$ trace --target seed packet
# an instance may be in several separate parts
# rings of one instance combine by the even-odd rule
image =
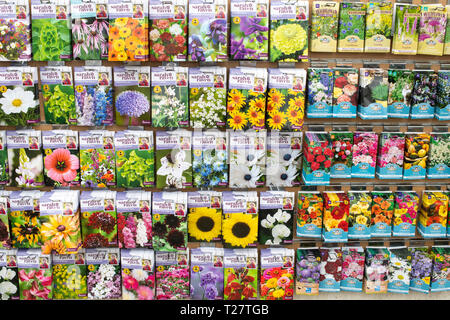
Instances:
[[[231,15],[230,40],[229,54],[232,60],[268,60],[269,44],[269,20],[268,15],[269,1],[265,0],[258,0],[254,2],[250,2],[243,0],[232,0],[230,10]]]
[[[444,45],[444,55],[449,55],[450,53],[450,12],[450,4],[449,4],[445,6],[445,7],[447,14],[447,21],[445,34]]]
[[[82,230],[83,248],[97,248],[118,247],[117,230],[116,191],[100,191],[84,191],[81,193],[80,202]]]
[[[11,238],[10,233],[11,229],[9,225],[9,220],[8,216],[10,215],[10,202],[9,198],[10,198],[11,191],[2,190],[0,193],[0,249],[11,249],[12,247]],[[0,258],[1,261],[1,255]]]
[[[21,130],[17,131],[6,131],[6,141],[8,156],[8,169],[10,177],[10,181],[9,185],[13,187],[31,188],[44,186],[44,179],[43,158],[41,148],[41,132],[33,130]]]
[[[329,133],[332,142],[332,146],[333,154],[332,163],[330,175],[331,178],[351,178],[352,160],[353,134],[352,132],[333,131]]]
[[[188,238],[187,217],[187,193],[179,192],[153,192],[152,217],[152,232],[153,238],[152,240],[154,251],[169,251],[186,250]]]
[[[192,147],[191,142],[191,132],[180,129],[175,131],[156,131],[156,188],[184,188],[192,186],[192,158],[191,151]]]
[[[409,118],[411,103],[411,97],[414,84],[414,74],[411,70],[389,69],[388,72],[389,87],[388,104],[388,118],[400,118],[407,119]]]
[[[53,296],[52,264],[51,255],[43,255],[40,249],[19,249],[16,256],[18,269],[19,282],[20,300],[51,300]]]
[[[334,68],[332,72],[334,74],[333,78],[332,115],[333,118],[356,118],[358,99],[358,70],[353,68]]]
[[[148,8],[148,1],[138,0],[131,2],[120,0],[108,0],[109,27],[109,32],[108,45],[109,43],[108,58],[109,61],[148,61],[149,57]]]
[[[354,136],[352,154],[352,160],[353,164],[352,168],[351,173],[352,178],[375,178],[375,173],[377,156],[378,142],[378,134],[371,132],[355,132]]]
[[[38,79],[36,67],[0,67],[0,78],[2,85],[0,88],[0,125],[26,126],[35,124],[40,121],[40,111],[38,95]],[[1,17],[0,19],[0,29],[1,27]],[[2,6],[0,4],[0,11]]]
[[[295,260],[295,252],[293,249],[281,248],[269,248],[265,249],[261,249],[261,262],[260,285],[260,292],[261,300],[292,300],[294,294]]]
[[[332,99],[333,97],[333,74],[332,69],[326,68],[308,68],[308,89],[307,108],[306,110],[308,118],[331,118],[333,109]]]
[[[389,254],[388,248],[384,248],[366,247],[366,253],[364,279],[364,292],[368,294],[373,293],[387,293],[388,283]]]
[[[10,180],[9,168],[8,163],[8,153],[6,147],[7,146],[6,131],[1,130],[3,131],[0,131],[0,186],[9,184]]]
[[[115,178],[115,167],[114,136],[114,132],[103,130],[92,130],[90,131],[81,131],[79,138],[80,148],[81,186],[85,187],[104,188],[116,185]]]
[[[145,249],[121,249],[121,256],[122,282],[122,300],[155,300],[155,270],[154,263],[155,265],[154,251]]]
[[[112,67],[101,67],[89,66],[87,67],[75,67],[74,70],[75,99],[78,117],[78,125],[87,126],[92,126],[109,125],[113,124],[114,113],[113,98],[112,73]]]
[[[430,135],[430,145],[429,156],[427,166],[427,178],[434,179],[450,179],[450,133],[433,133],[433,131]]]
[[[350,207],[348,195],[342,191],[328,191],[324,193],[324,216],[323,220],[324,230],[322,237],[325,242],[346,242],[348,238],[348,223],[349,209]]]
[[[431,119],[434,117],[435,109],[437,102],[437,89],[438,75],[434,71],[428,70],[413,70],[415,79],[411,102],[411,111],[410,115],[411,119]]]
[[[339,23],[339,31],[337,47],[338,47],[338,52],[364,52],[364,41],[366,18],[366,10],[367,4],[360,2],[340,2]]]
[[[150,68],[149,66],[127,66],[123,67],[116,67],[114,68],[115,120],[117,125],[130,125],[134,126],[150,124]]]
[[[13,248],[41,248],[42,243],[41,236],[41,222],[39,218],[40,213],[39,208],[40,191],[35,190],[31,191],[12,191],[9,198],[10,204],[9,220],[11,227],[10,233],[11,237],[11,243]]]
[[[322,232],[323,204],[323,198],[319,191],[309,191],[307,192],[298,192],[297,199],[298,199],[297,216],[296,231],[297,229],[296,236],[298,237],[315,238],[321,238]]]
[[[393,192],[389,191],[372,191],[372,201],[371,233],[371,237],[390,237],[392,232],[393,219],[394,207],[394,196]]]
[[[273,132],[273,131],[268,134],[267,143],[267,164],[266,168],[267,178],[266,185],[276,187],[289,187],[301,185],[301,161],[302,149],[301,151],[302,136],[302,132]]]
[[[411,247],[411,267],[410,286],[410,290],[424,293],[428,294],[430,290],[431,278],[432,274],[433,262],[433,256],[430,250],[426,247]]]
[[[418,54],[443,56],[443,53],[445,36],[447,19],[447,15],[445,7],[440,4],[426,4],[421,6],[421,13],[419,27],[418,50]]]
[[[186,0],[170,0],[166,1],[156,0],[149,1],[149,18],[151,23],[150,32],[150,61],[186,61],[187,57],[187,35],[188,31],[187,20],[187,13],[188,8]]]
[[[388,113],[387,109],[389,89],[388,78],[388,74],[387,70],[376,68],[360,68],[360,84],[359,93],[358,116],[362,119],[388,119]]]
[[[204,0],[191,0],[189,3],[189,32],[188,57],[189,61],[220,61],[226,61],[228,52],[227,41],[228,43],[227,26],[228,2],[224,0],[216,0],[212,1]]]
[[[227,136],[225,132],[209,130],[211,131],[193,131],[193,182],[195,187],[200,188],[207,187],[228,186],[228,165],[227,161],[228,157],[227,146]]]
[[[188,218],[188,222],[189,242],[211,242],[220,241],[222,237],[222,193],[214,191],[197,191],[188,193],[188,207],[189,211]]]
[[[320,271],[321,253],[318,248],[299,248],[296,252],[297,259],[296,260],[296,279],[295,284],[296,290],[296,294],[301,295],[318,295],[319,291]]]
[[[365,250],[361,247],[343,247],[342,250],[343,261],[342,264],[342,269],[340,287],[340,291],[362,292],[363,282],[364,277],[365,255]]]
[[[266,192],[261,192],[260,195],[259,225],[259,243],[266,245],[282,245],[291,244],[293,240],[294,201],[295,196],[294,192],[282,191],[268,191]]]
[[[53,253],[52,256],[53,271],[52,275],[54,284],[53,289],[53,299],[58,300],[82,300],[87,299],[87,267],[85,263],[85,256],[84,249],[82,249],[76,254],[61,254]]]
[[[16,258],[16,250],[0,250],[0,285],[3,289],[2,290],[2,300],[19,300],[20,296],[19,289],[19,282],[17,265]]]
[[[225,127],[226,123],[227,85],[227,68],[215,66],[211,67],[189,68],[189,102],[190,124],[191,128],[218,128]]]
[[[348,221],[349,226],[348,233],[348,239],[369,239],[371,236],[371,218],[372,212],[371,208],[372,204],[372,197],[369,191],[360,191],[350,190],[348,194],[350,205]]]
[[[224,300],[256,300],[258,296],[257,294],[258,280],[258,253],[257,249],[224,249]]]
[[[190,290],[189,267],[189,248],[185,251],[169,252],[155,252],[156,266],[156,300],[184,300],[188,298]]]
[[[254,129],[264,129],[265,122],[266,96],[265,96],[267,85],[267,71],[263,68],[255,68],[238,67],[229,69],[229,81],[227,105],[227,129],[241,130]]]
[[[321,255],[320,270],[319,287],[319,291],[328,292],[340,292],[340,283],[342,275],[342,265],[343,261],[342,254],[342,250],[339,248],[325,248],[320,248]]]
[[[87,274],[87,283],[88,299],[97,300],[103,300],[120,299],[122,295],[121,290],[121,271],[119,263],[120,263],[120,250],[116,248],[102,249],[86,249],[85,259],[88,271]]]
[[[394,3],[394,11],[392,31],[393,35],[392,50],[392,54],[409,55],[416,55],[417,51],[419,36],[419,24],[421,8],[420,5],[403,3]]]
[[[223,300],[224,292],[224,248],[200,248],[191,249],[191,255],[190,259],[191,263],[190,282],[190,298],[194,300]]]
[[[32,22],[31,26],[32,36],[32,52],[34,61],[69,61],[72,56],[71,35],[70,0],[31,0],[31,10]]]
[[[267,129],[278,130],[296,131],[302,129],[304,121],[305,109],[306,71],[302,69],[281,68],[277,69],[269,68],[268,71],[269,78],[268,83],[268,96],[266,122]]]
[[[222,231],[224,243],[224,247],[240,247],[244,248],[249,247],[256,247],[258,234],[258,199],[257,191],[253,191],[235,192],[227,191],[223,193],[223,208]]]
[[[450,250],[449,246],[444,246],[438,247],[434,246],[432,249],[432,254],[434,259],[433,270],[431,280],[431,292],[440,292],[449,291],[450,289],[449,271],[450,261]]]
[[[103,60],[108,58],[108,50],[109,24],[107,6],[108,0],[95,0],[91,2],[84,0],[76,0],[71,2],[72,34],[72,42],[73,58],[76,60]]]
[[[446,194],[439,190],[425,190],[422,194],[422,198],[418,223],[418,230],[423,238],[437,238],[446,237],[447,220],[449,199]]]
[[[291,1],[279,0],[271,2],[270,7],[270,29],[274,31],[270,33],[270,62],[306,62],[308,59],[308,55],[309,3],[306,1]]]
[[[339,14],[339,2],[323,1],[313,1],[312,14],[311,44],[311,52],[336,52],[338,34]]]
[[[330,182],[330,174],[333,154],[330,136],[327,132],[315,132],[311,131],[305,133],[303,141],[302,178],[306,185],[328,185]]]
[[[119,248],[125,248],[129,249],[140,248],[152,248],[152,239],[151,192],[145,191],[127,191],[125,192],[118,192],[116,195],[117,217],[118,236]]]
[[[380,149],[378,153],[377,160],[376,174],[379,179],[402,179],[403,175],[404,150],[405,148],[405,134],[398,132],[382,132],[379,139],[379,147]]]
[[[409,292],[410,281],[411,271],[411,253],[409,248],[403,247],[397,247],[393,248],[388,248],[390,257],[389,263],[388,282],[388,292],[408,294]]]
[[[426,173],[426,169],[428,157],[430,146],[430,134],[424,133],[406,133],[405,144],[404,168],[403,177],[404,180],[419,179],[425,179]]]
[[[251,131],[244,132],[230,131],[229,133],[230,153],[230,188],[251,188],[264,187],[266,178],[266,170],[265,166],[266,158],[266,131],[261,131],[257,132]]]
[[[392,34],[392,3],[388,1],[383,2],[369,2],[366,7],[367,11],[366,20],[365,41],[364,52],[383,53],[389,53],[390,51]]]
[[[437,95],[435,111],[435,118],[439,120],[450,120],[450,71],[442,70],[438,70],[437,91]],[[450,35],[450,27],[448,32]],[[450,5],[449,8],[450,11]]]
[[[418,194],[414,191],[396,191],[395,194],[394,212],[393,217],[394,217],[392,229],[392,236],[414,237],[416,229],[416,224],[419,208],[419,198]]]
[[[117,187],[133,188],[153,186],[155,184],[154,177],[154,169],[155,163],[154,158],[153,131],[148,131],[127,130],[116,132],[114,138],[114,143],[116,152],[115,162],[116,160],[117,182]]]

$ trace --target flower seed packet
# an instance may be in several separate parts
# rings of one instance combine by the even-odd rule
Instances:
[[[85,67],[74,67],[75,102],[78,116],[77,123],[81,126],[94,126],[109,125],[113,124],[114,114],[112,76],[112,67],[105,67],[87,66]]]
[[[395,199],[393,219],[392,234],[393,236],[410,237],[414,237],[416,232],[417,219],[419,211],[419,195],[414,191],[396,191],[395,194]]]
[[[426,133],[420,133],[408,132],[405,136],[405,146],[404,163],[403,178],[404,180],[425,179],[426,173],[427,162],[429,157],[430,145],[430,134]]]
[[[407,119],[409,118],[411,103],[411,98],[414,85],[414,73],[410,70],[393,69],[389,69],[388,72],[389,89],[388,102],[388,118],[398,118]]]
[[[116,185],[116,173],[114,145],[114,132],[103,130],[92,130],[88,131],[80,131],[79,139],[80,149],[80,161],[81,187],[104,188]]]
[[[187,207],[188,203],[187,198],[188,193],[180,192],[153,192],[152,217],[152,221],[153,247],[155,251],[169,251],[186,250],[188,238],[187,215]]]
[[[403,247],[392,247],[388,249],[390,257],[389,263],[388,282],[388,292],[407,294],[409,293],[411,270],[411,253],[409,248]]]
[[[148,187],[155,185],[154,176],[154,169],[155,165],[153,139],[153,131],[148,131],[126,130],[116,132],[114,136],[116,171],[117,187],[133,188]]]
[[[11,228],[11,243],[13,248],[38,248],[40,249],[42,244],[41,237],[41,222],[39,218],[40,213],[39,208],[40,191],[35,190],[31,191],[12,191],[9,198],[10,204],[9,220]]]
[[[151,124],[150,119],[150,66],[125,66],[123,67],[114,67],[114,86],[115,118],[116,125],[125,125],[138,126]]]
[[[53,299],[58,300],[82,300],[87,299],[87,267],[85,263],[85,256],[84,249],[80,249],[78,253],[63,254],[53,253],[52,256],[53,271],[52,275],[54,284],[53,289]]]
[[[222,196],[221,192],[211,191],[196,191],[188,193],[188,232],[190,242],[212,242],[221,241],[222,235]]]
[[[339,2],[329,1],[313,1],[312,8],[312,18],[311,41],[311,52],[336,52],[338,35],[339,15]]]
[[[261,300],[293,300],[295,276],[295,253],[294,249],[280,248],[269,248],[261,250],[260,292]]]
[[[274,31],[270,33],[270,62],[306,62],[308,59],[308,55],[309,3],[306,1],[294,1],[278,0],[270,3],[270,29]]]
[[[419,27],[418,49],[417,54],[429,55],[442,56],[444,47],[445,36],[447,20],[447,13],[444,5],[438,4],[423,4],[421,7],[421,13]]]
[[[432,246],[432,254],[434,259],[433,270],[431,280],[431,292],[445,292],[450,290],[449,270],[450,258],[450,246]]]
[[[387,70],[376,68],[360,68],[360,84],[359,95],[358,114],[361,119],[388,119],[388,112],[387,108],[389,91],[388,76]]]
[[[394,196],[393,192],[389,191],[372,191],[372,210],[371,233],[371,237],[391,237],[393,221],[394,207]]]
[[[189,249],[184,251],[170,252],[155,252],[156,268],[156,300],[185,300],[189,297],[190,289],[189,266]]]
[[[308,91],[307,99],[307,107],[306,112],[308,118],[331,118],[333,114],[333,74],[332,69],[326,68],[308,68],[308,85],[307,89]]]
[[[365,250],[361,247],[343,247],[342,250],[343,261],[342,264],[342,269],[340,287],[340,291],[358,292],[362,292],[363,282],[364,277],[365,257]]]
[[[322,231],[322,226],[323,212],[324,208],[322,195],[317,191],[312,191],[304,192],[300,191],[297,196],[298,201],[297,212],[296,235],[297,237],[314,238],[321,239]]]
[[[366,20],[365,41],[364,52],[379,53],[389,53],[390,51],[392,34],[392,3],[388,1],[382,2],[368,2],[366,9]]]
[[[122,300],[155,300],[155,265],[154,250],[140,249],[121,249],[121,256],[122,282]]]
[[[6,146],[7,146],[6,131],[1,130],[3,131],[0,131],[0,186],[9,184],[10,180],[8,161],[8,154]]]
[[[119,299],[122,297],[121,286],[120,250],[116,248],[105,248],[103,249],[86,249],[85,254],[85,258],[88,271],[87,274],[87,283],[88,299],[93,300],[106,300]]]
[[[231,33],[229,52],[231,60],[268,60],[269,46],[269,1],[265,0],[257,0],[253,2],[249,2],[244,0],[232,0],[230,6],[231,20],[230,35]]]
[[[116,195],[117,219],[118,232],[119,248],[133,249],[136,248],[152,248],[152,223],[151,208],[152,204],[151,199],[151,192],[139,190],[134,191],[118,192]]]
[[[350,205],[348,221],[349,226],[348,239],[369,239],[371,236],[371,219],[372,213],[371,209],[372,203],[372,197],[369,191],[360,191],[350,190],[348,194]]]
[[[437,87],[438,77],[437,73],[431,70],[413,70],[415,79],[411,102],[411,110],[410,115],[411,119],[432,119],[434,118],[436,103],[437,105]]]
[[[228,1],[222,0],[216,0],[212,1],[206,0],[191,0],[189,3],[189,29],[188,52],[188,57],[189,61],[195,61],[202,62],[207,61],[218,62],[227,60],[228,49],[227,45],[228,41],[227,27]]]
[[[379,179],[402,179],[403,175],[404,150],[405,148],[405,134],[398,132],[382,132],[379,138],[379,149],[378,153],[377,160],[376,174]]]
[[[17,250],[4,250],[0,249],[0,284],[4,289],[2,295],[2,300],[20,300],[19,286],[18,269],[17,270],[16,254]]]
[[[355,132],[354,136],[352,154],[352,158],[353,164],[351,174],[352,178],[375,178],[375,173],[377,156],[378,142],[378,134],[371,132]]]
[[[189,108],[190,126],[193,128],[222,128],[226,126],[227,84],[227,68],[215,66],[211,67],[189,68]]]
[[[449,198],[445,193],[439,190],[424,190],[422,194],[421,204],[418,222],[418,230],[422,237],[427,238],[437,238],[446,237],[447,221]]]
[[[186,61],[188,52],[187,39],[188,30],[187,19],[188,6],[186,0],[170,0],[166,1],[156,0],[149,1],[149,17],[151,25],[150,30],[150,61]]]
[[[330,175],[331,178],[351,178],[352,160],[353,134],[353,132],[335,131],[330,132],[330,137],[332,142],[332,146],[333,154],[332,163]]]
[[[348,238],[348,220],[350,204],[348,195],[342,191],[328,191],[324,193],[324,215],[323,220],[324,230],[322,237],[325,242],[347,242]]]
[[[117,234],[117,228],[116,191],[82,191],[80,198],[80,203],[82,230],[83,248],[97,248],[118,247]]]
[[[181,129],[174,131],[156,131],[156,188],[184,188],[192,186],[192,156],[191,152],[192,148],[191,140],[192,136],[190,131]]]
[[[366,22],[366,10],[367,4],[362,2],[340,2],[339,23],[339,31],[337,47],[338,47],[338,52],[364,52],[364,46]]]
[[[296,262],[295,289],[296,294],[301,295],[318,295],[319,291],[320,271],[321,253],[319,249],[315,247],[316,248],[298,248],[296,251]]]
[[[318,132],[308,131],[310,132],[305,132],[303,142],[302,176],[303,181],[307,185],[328,185],[330,182],[330,174],[333,154],[331,141],[329,133],[325,132]]]
[[[450,71],[444,70],[438,70],[437,91],[437,98],[435,110],[435,118],[439,120],[450,120]],[[450,34],[450,30],[448,33]],[[450,5],[449,8],[450,11]]]
[[[343,266],[342,250],[339,248],[332,248],[324,247],[320,248],[321,256],[320,269],[320,273],[319,292],[340,292],[340,284],[342,276],[342,264]]]
[[[445,7],[447,15],[447,21],[445,34],[444,45],[444,55],[450,55],[450,20],[450,4],[449,4],[445,6]]]
[[[11,249],[12,247],[10,232],[11,230],[9,223],[10,207],[10,202],[9,198],[12,191],[0,191],[0,249]]]
[[[224,300],[256,300],[258,296],[257,292],[258,288],[258,253],[257,249],[224,249]]]
[[[420,5],[404,3],[394,3],[394,13],[392,27],[393,38],[392,43],[392,48],[391,52],[394,54],[407,55],[416,55],[417,51],[419,36],[419,25],[421,14],[421,9]]]
[[[358,102],[358,79],[359,77],[357,68],[333,68],[333,83],[332,106],[332,118],[356,118]]]
[[[190,298],[194,300],[223,300],[224,292],[224,248],[217,248],[199,247],[191,250],[190,263],[191,261],[190,284]]]
[[[428,294],[430,291],[431,280],[433,265],[433,256],[431,250],[426,247],[410,247],[412,260],[411,261],[410,290],[413,291],[420,292]]]
[[[0,87],[0,125],[27,126],[35,124],[40,122],[40,112],[38,90],[38,82],[37,67],[18,67],[10,66],[10,67],[0,67],[0,77],[2,85]]]
[[[9,186],[25,188],[34,188],[44,186],[44,174],[42,148],[41,132],[33,130],[21,130],[17,131],[6,131],[6,141],[8,156],[8,169],[10,176]]]
[[[32,22],[31,26],[32,36],[32,52],[34,61],[69,61],[72,56],[71,29],[70,4],[70,0],[31,0],[31,10]]]
[[[429,156],[427,164],[427,178],[434,179],[449,179],[450,177],[450,133],[440,133],[432,132],[430,135],[430,145]]]
[[[388,281],[389,257],[390,257],[388,249],[383,247],[367,247],[366,250],[365,268],[364,275],[364,292],[368,294],[379,293],[387,293]]]
[[[40,249],[19,249],[17,252],[17,268],[19,279],[19,284],[20,300],[52,300],[53,296],[52,262],[51,255],[43,255]]]

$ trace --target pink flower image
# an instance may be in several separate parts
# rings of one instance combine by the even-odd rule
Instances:
[[[77,156],[71,154],[69,150],[60,148],[55,150],[50,154],[45,157],[44,162],[45,168],[47,171],[47,176],[53,180],[60,183],[64,185],[74,180],[77,176],[77,171],[79,168],[79,160]]]

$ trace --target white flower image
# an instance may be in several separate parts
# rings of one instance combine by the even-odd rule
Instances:
[[[288,167],[281,166],[271,167],[273,166],[267,167],[267,184],[272,186],[283,187],[281,186],[291,187],[293,182],[299,174],[298,168],[293,165],[289,165]]]
[[[237,165],[239,166],[234,166],[231,172],[230,177],[230,185],[235,187],[246,188],[253,188],[257,187],[256,182],[261,178],[262,174],[261,168],[258,166],[254,166],[250,167],[245,165]]]
[[[39,102],[34,96],[34,92],[24,90],[22,87],[17,87],[12,90],[9,89],[4,93],[2,98],[0,98],[0,106],[5,114],[20,113],[22,112],[27,113],[28,109],[33,108],[39,104]]]

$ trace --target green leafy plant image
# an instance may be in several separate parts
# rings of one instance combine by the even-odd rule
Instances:
[[[154,184],[154,157],[153,148],[149,150],[117,150],[116,153],[117,187],[145,187]]]
[[[420,12],[421,9],[419,5],[403,4],[395,3],[395,14],[393,24],[393,36],[392,53],[396,54],[413,55],[417,54],[417,49],[418,45]]]
[[[366,26],[365,39],[365,52],[389,52],[392,33],[392,2],[369,2],[367,8]]]
[[[44,85],[43,88],[44,110],[45,114],[45,119],[47,123],[56,124],[68,124],[72,122],[76,122],[77,115],[75,103],[75,99],[74,90],[73,86],[65,86],[57,84],[55,85]]]
[[[86,265],[77,265],[72,263],[62,262],[59,264],[55,264],[53,267],[53,279],[54,285],[53,294],[53,298],[57,300],[72,299],[87,299],[87,283],[86,281],[87,269]]]
[[[50,18],[43,19],[32,19],[32,45],[33,59],[36,61],[51,61],[70,60],[72,50],[71,43],[71,28],[70,30],[69,20],[61,20]]]
[[[413,88],[414,80],[414,75],[412,71],[406,70],[398,70],[392,69],[388,71],[389,86],[389,90],[388,103],[390,105],[394,103],[398,102],[402,103],[407,106],[410,106],[411,93]]]
[[[188,86],[183,87],[171,85],[167,86],[157,86],[153,87],[152,98],[152,125],[155,127],[173,128],[180,127],[186,127],[189,123],[188,100]]]
[[[338,38],[338,52],[344,52],[348,51],[353,52],[362,52],[364,48],[365,20],[366,8],[366,4],[360,3],[342,2],[340,6],[339,33]]]

